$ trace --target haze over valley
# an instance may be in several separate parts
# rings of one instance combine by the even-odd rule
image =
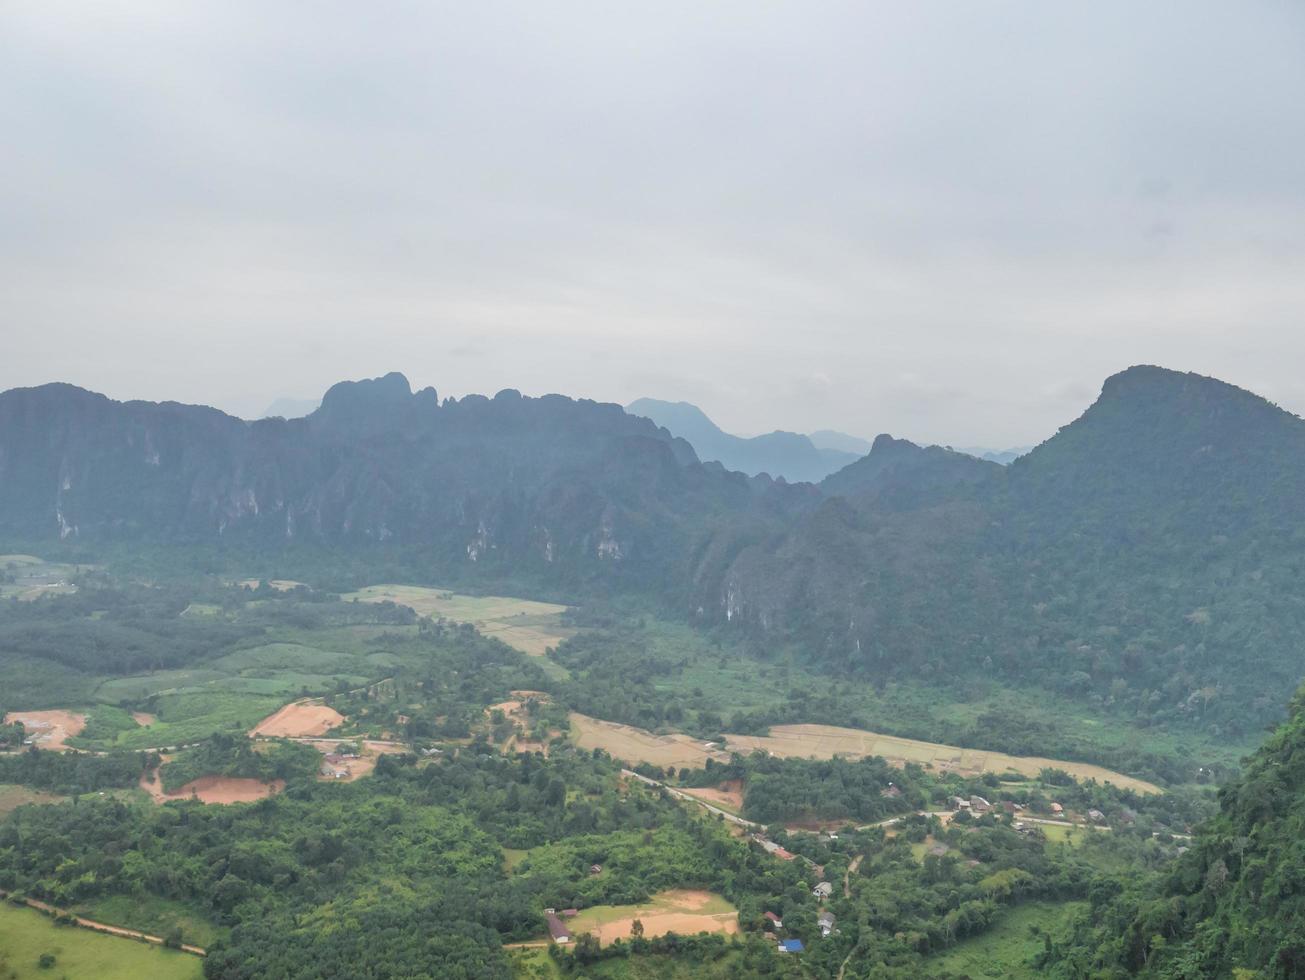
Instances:
[[[176,5],[10,0],[0,13],[0,625],[0,980],[1291,980],[1305,977],[1305,393],[1298,366],[1305,354],[1305,7],[1290,3],[966,3],[454,4]]]

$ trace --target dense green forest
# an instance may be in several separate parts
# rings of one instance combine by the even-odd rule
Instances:
[[[177,573],[154,580],[103,568],[81,568],[70,590],[25,600],[0,599],[0,660],[21,682],[0,692],[4,710],[68,707],[88,716],[69,753],[26,747],[21,725],[0,728],[0,782],[70,798],[64,803],[20,806],[0,821],[0,889],[74,908],[169,909],[205,936],[209,977],[412,976],[669,977],[946,977],[946,953],[975,938],[1000,935],[1031,906],[1051,925],[1012,955],[1047,975],[1211,975],[1242,966],[1293,976],[1290,821],[1267,837],[1264,828],[1290,809],[1293,722],[1219,798],[1224,811],[1212,823],[1213,784],[1227,775],[1234,749],[1155,730],[1105,702],[1070,718],[1061,700],[1023,701],[1018,692],[935,687],[830,676],[803,649],[726,627],[677,623],[658,604],[627,597],[594,600],[566,614],[567,639],[543,657],[529,657],[467,626],[421,616],[397,604],[346,602],[322,588],[235,585],[230,578]],[[1104,762],[1166,785],[1163,795],[1142,795],[1044,770],[1038,777],[965,776],[871,759],[816,761],[738,755],[700,770],[638,769],[682,787],[741,786],[743,816],[764,825],[786,861],[702,810],[622,777],[616,761],[572,747],[570,711],[703,738],[766,732],[771,724],[817,720],[992,748]],[[664,889],[706,889],[738,910],[739,935],[589,941],[531,956],[503,946],[544,936],[543,908],[599,909],[647,902]],[[320,782],[318,748],[246,737],[253,724],[289,700],[312,695],[344,715],[331,740],[389,739],[397,748],[357,782]],[[164,745],[180,747],[159,770],[166,790],[208,774],[285,781],[284,792],[256,803],[209,807],[191,799],[156,805],[134,788]],[[1053,801],[1077,816],[1100,810],[1110,831],[1043,825]],[[994,812],[945,820],[916,813],[949,809],[952,797],[985,797]],[[784,919],[781,935],[807,944],[799,960],[778,953],[766,912]],[[1257,924],[1242,913],[1252,904],[1271,913]],[[827,910],[838,927],[824,935],[816,917]],[[517,715],[487,708],[520,697]],[[832,886],[823,901],[811,891],[820,880]]]
[[[1138,366],[1109,378],[1089,411],[1008,467],[884,437],[868,456],[821,483],[789,485],[700,464],[687,444],[611,405],[513,393],[436,402],[432,391],[413,393],[401,376],[337,385],[311,419],[244,424],[204,409],[116,403],[64,385],[0,395],[0,442],[28,450],[0,492],[6,539],[71,562],[128,561],[160,583],[175,573],[258,571],[341,589],[386,579],[521,592],[573,601],[635,600],[669,618],[720,631],[767,654],[796,649],[809,667],[877,686],[916,684],[954,702],[995,686],[1031,702],[1047,697],[1139,731],[1249,744],[1285,710],[1284,694],[1300,682],[1298,640],[1305,617],[1297,592],[1305,423],[1250,393],[1207,377]],[[218,636],[183,623],[154,629],[112,614],[100,628],[66,623],[58,635],[29,634],[23,622],[0,624],[40,658],[25,657],[21,674],[72,684],[102,634],[109,670],[185,661]],[[78,517],[78,534],[58,539],[44,466],[57,468],[58,452],[96,459],[95,478],[60,498],[65,518]],[[96,448],[142,430],[158,441],[158,464]],[[322,481],[345,487],[386,485],[390,492],[323,504]],[[1041,720],[1010,732],[1027,743],[1055,737],[1056,726]],[[630,704],[646,725],[675,705]],[[234,507],[230,480],[243,481],[240,499],[272,504]],[[295,485],[270,490],[273,473],[295,473]],[[613,698],[595,684],[593,702]]]
[[[1092,892],[1092,913],[1077,920],[1073,933],[1049,949],[1046,963],[1064,975],[1134,976],[1176,978],[1229,976],[1287,978],[1305,975],[1305,904],[1301,881],[1305,858],[1302,849],[1302,796],[1305,785],[1305,697],[1297,694],[1290,717],[1248,761],[1243,774],[1219,791],[1219,813],[1204,825],[1189,851],[1162,872],[1120,874],[1110,887]]]

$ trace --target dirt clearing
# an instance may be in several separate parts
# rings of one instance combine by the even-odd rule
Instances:
[[[318,781],[337,782],[352,782],[373,772],[380,756],[386,754],[401,754],[407,751],[403,746],[383,742],[363,741],[357,758],[338,757],[335,753],[336,748],[340,743],[329,740],[306,741],[323,754],[324,758],[323,766],[318,775]]]
[[[1163,792],[1154,784],[1091,764],[1037,757],[1025,757],[896,737],[874,732],[814,724],[772,726],[770,736],[725,735],[725,746],[702,742],[679,732],[660,736],[632,726],[622,725],[574,713],[570,714],[573,742],[582,750],[603,749],[614,757],[632,765],[642,762],[661,767],[703,767],[708,758],[725,763],[734,751],[745,755],[760,750],[778,757],[828,759],[836,756],[853,759],[877,755],[898,766],[913,762],[969,776],[1013,770],[1026,776],[1037,776],[1042,768],[1060,768],[1080,780],[1094,779],[1145,794]]]
[[[261,736],[272,737],[319,737],[346,721],[344,716],[329,706],[302,702],[294,702],[283,707],[270,716],[262,720],[250,733],[251,737]]]
[[[671,890],[656,894],[645,904],[621,906],[600,906],[582,911],[567,923],[574,934],[591,933],[605,946],[617,939],[629,940],[633,923],[637,919],[642,923],[645,937],[650,938],[674,932],[680,935],[693,935],[701,932],[731,934],[738,932],[737,910],[720,896],[702,890]]]
[[[729,753],[717,749],[708,749],[703,742],[681,733],[658,735],[630,726],[604,721],[573,712],[570,716],[572,741],[580,748],[590,750],[601,748],[614,757],[631,764],[643,762],[662,767],[704,767],[708,758],[723,762],[729,761]]]
[[[42,749],[61,751],[66,748],[66,740],[79,735],[86,726],[86,715],[63,710],[12,711],[3,718],[6,724],[21,722],[25,727],[27,737],[32,739],[34,744]]]
[[[197,799],[204,804],[226,804],[252,802],[272,796],[281,791],[285,785],[283,779],[267,783],[251,778],[216,776],[207,776],[191,781],[172,793],[164,793],[156,771],[152,771],[142,776],[139,787],[148,792],[153,800],[160,804],[176,800]]]
[[[144,712],[132,712],[131,715],[140,727],[149,727],[157,722],[157,717],[152,714]]]
[[[876,755],[898,765],[914,762],[940,770],[972,775],[1013,770],[1027,776],[1037,776],[1042,768],[1060,768],[1081,780],[1093,779],[1142,793],[1161,793],[1154,784],[1091,764],[1037,757],[1021,757],[998,752],[965,748],[834,726],[806,724],[772,726],[770,736],[726,735],[726,743],[731,750],[746,753],[759,750],[778,757],[828,759],[837,756],[853,759]]]
[[[679,788],[685,793],[694,797],[716,805],[729,811],[737,813],[743,809],[743,791],[741,782],[737,780],[732,780],[716,788]]]
[[[560,615],[568,608],[562,605],[512,597],[462,595],[438,588],[385,584],[372,586],[341,596],[344,601],[389,602],[410,607],[420,615],[473,625],[482,634],[495,637],[514,649],[531,656],[543,656],[549,647],[554,647],[575,634],[575,630],[561,625]]]

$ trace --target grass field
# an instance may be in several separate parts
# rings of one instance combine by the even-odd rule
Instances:
[[[741,752],[763,751],[778,757],[827,759],[838,755],[849,759],[879,755],[896,764],[912,762],[970,775],[1013,771],[1035,777],[1043,768],[1059,768],[1082,780],[1094,779],[1141,793],[1160,793],[1160,788],[1151,783],[1091,764],[1037,757],[1027,757],[947,745],[834,726],[805,724],[773,726],[770,736],[726,736],[728,749]]]
[[[165,949],[130,939],[106,935],[77,927],[54,925],[52,920],[36,911],[2,903],[0,907],[0,976],[17,980],[48,980],[65,977],[71,980],[138,980],[144,976],[154,980],[200,980],[203,975],[201,958],[193,955]],[[43,969],[37,963],[45,953],[53,954],[55,961],[52,967]]]
[[[412,608],[420,615],[474,625],[483,634],[496,637],[515,649],[532,656],[542,656],[548,647],[555,647],[575,632],[561,624],[560,616],[568,607],[534,600],[497,596],[466,596],[435,588],[386,584],[366,587],[356,592],[343,595],[341,599],[369,602],[389,601]]]
[[[0,554],[0,572],[4,573],[5,580],[0,581],[0,598],[16,597],[22,600],[31,600],[46,594],[70,593],[77,591],[71,580],[78,570],[75,566],[48,562],[35,556],[22,554]]]
[[[509,848],[503,847],[503,866],[504,870],[511,872],[527,858],[529,857],[531,851],[524,849]]]
[[[957,976],[1004,978],[1012,980],[1034,980],[1044,975],[1032,967],[1030,960],[1042,947],[1042,940],[1030,931],[1034,926],[1044,931],[1053,930],[1069,916],[1086,907],[1086,903],[1071,902],[1062,904],[1037,902],[1020,905],[1004,913],[989,930],[978,936],[965,940],[946,952],[930,957],[926,962],[926,968],[930,974],[945,972]]]
[[[1143,793],[1161,793],[1153,784],[1089,764],[968,749],[857,730],[818,725],[774,726],[771,737],[726,735],[725,751],[705,748],[703,742],[682,734],[658,735],[632,726],[620,725],[574,713],[570,714],[572,742],[586,751],[600,748],[631,765],[642,761],[657,766],[702,767],[708,758],[727,762],[730,752],[766,751],[780,757],[804,758],[861,757],[877,754],[895,763],[915,762],[969,774],[1016,771],[1035,776],[1043,767],[1061,768],[1081,779],[1094,778]]]
[[[160,696],[155,703],[156,722],[148,727],[141,726],[119,733],[113,745],[120,748],[138,749],[185,744],[200,740],[216,732],[245,733],[261,720],[282,706],[285,698],[238,691],[221,690],[216,688],[211,691]]]
[[[56,803],[62,801],[64,797],[38,790],[29,789],[25,787],[9,784],[0,784],[0,816],[7,814],[18,807],[27,804],[34,804]]]
[[[206,920],[198,911],[190,909],[183,903],[148,894],[138,896],[120,895],[109,896],[77,907],[73,911],[77,914],[96,921],[157,935],[165,935],[175,926],[181,928],[184,942],[207,948],[227,931]]]

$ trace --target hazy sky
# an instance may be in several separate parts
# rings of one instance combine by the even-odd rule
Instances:
[[[1038,441],[1082,411],[1109,373],[1142,361],[1218,375],[1305,413],[1305,5],[1298,1],[1062,3],[602,2],[317,3],[4,0],[0,15],[0,388],[65,379],[112,395],[202,402],[254,416],[277,396],[314,397],[333,381],[398,370],[447,396],[512,387],[625,402],[642,395],[695,401],[731,431],[829,428],[990,447]]]

